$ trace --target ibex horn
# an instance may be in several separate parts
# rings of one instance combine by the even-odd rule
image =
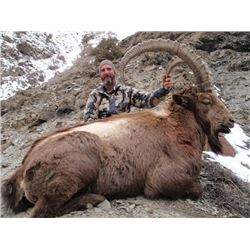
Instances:
[[[165,51],[175,56],[177,56],[185,62],[192,70],[197,81],[197,84],[200,91],[205,91],[212,88],[213,79],[212,78],[211,72],[207,64],[203,61],[201,57],[197,55],[194,51],[186,45],[178,42],[167,39],[167,40],[159,38],[161,39],[151,39],[147,41],[138,44],[134,46],[129,50],[125,54],[122,59],[120,65],[121,78],[124,80],[124,71],[125,67],[132,58],[146,52],[150,52]]]
[[[182,64],[185,64],[185,62],[181,59],[177,57],[174,58],[174,59],[170,61],[170,62],[167,66],[165,73],[167,75],[168,75],[172,72],[174,68]]]

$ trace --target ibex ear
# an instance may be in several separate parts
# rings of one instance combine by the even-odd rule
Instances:
[[[192,98],[190,97],[192,96],[182,95],[174,94],[173,96],[173,100],[179,105],[187,109],[192,110],[194,109],[194,103]]]

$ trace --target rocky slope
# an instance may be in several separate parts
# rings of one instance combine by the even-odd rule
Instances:
[[[71,68],[58,74],[53,78],[42,85],[31,89],[20,91],[14,96],[1,102],[2,126],[2,133],[1,142],[3,158],[1,172],[1,179],[5,178],[19,166],[23,157],[32,143],[38,136],[66,125],[72,126],[80,120],[89,93],[99,81],[97,71],[97,66],[93,60],[90,46],[85,46],[80,56]],[[109,201],[105,201],[96,208],[90,208],[85,211],[79,211],[63,216],[67,217],[250,217],[250,188],[248,183],[244,183],[228,170],[216,163],[205,160],[201,180],[204,187],[204,195],[199,201],[181,200],[176,201],[162,200],[147,200],[140,196],[133,198]],[[178,32],[139,32],[120,42],[119,46],[123,52],[129,47],[144,40],[159,37],[173,39],[186,43],[193,47],[209,64],[216,80],[216,86],[221,89],[221,95],[234,115],[237,122],[250,137],[250,130],[249,123],[250,119],[249,112],[250,100],[249,96],[250,90],[250,33],[241,33],[237,32],[227,33],[214,33],[200,32],[196,33]],[[126,78],[128,83],[151,91],[159,87],[166,64],[169,62],[170,56],[163,53],[148,53],[132,60],[126,71]],[[187,77],[177,70],[173,76],[177,88],[181,88],[183,82],[188,83]],[[2,217],[26,217],[30,211],[16,215],[11,213],[3,212]],[[1,56],[10,54],[4,52]],[[119,59],[114,61],[118,63]]]
[[[63,71],[71,66],[73,62],[84,48],[84,46],[95,46],[102,38],[115,36],[115,34],[111,32],[55,32],[51,33],[43,32],[29,32],[22,31],[18,32],[1,32],[0,40],[1,48],[1,73],[2,77],[1,84],[3,91],[1,99],[6,99],[12,96],[17,92],[24,89],[31,88],[41,85],[56,74]]]

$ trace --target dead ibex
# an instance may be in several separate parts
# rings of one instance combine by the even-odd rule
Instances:
[[[58,216],[74,210],[84,210],[88,203],[95,205],[107,198],[127,197],[142,194],[148,198],[168,197],[173,199],[180,198],[188,198],[195,199],[201,196],[202,188],[198,178],[202,165],[201,156],[206,136],[213,151],[217,153],[221,151],[221,145],[218,139],[218,133],[229,133],[234,124],[232,116],[219,98],[212,91],[212,77],[207,65],[191,50],[185,45],[168,40],[157,39],[144,42],[132,48],[126,53],[121,62],[122,71],[129,60],[140,53],[147,51],[166,51],[176,55],[186,62],[193,71],[197,80],[197,87],[192,87],[177,94],[173,94],[164,111],[145,111],[119,115],[87,123],[82,123],[74,127],[66,128],[43,137],[35,141],[23,160],[21,166],[2,184],[2,194],[7,206],[17,212],[24,210],[27,202],[34,204],[31,217],[41,217]]]

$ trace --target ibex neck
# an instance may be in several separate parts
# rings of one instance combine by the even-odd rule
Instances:
[[[175,140],[177,144],[187,148],[192,148],[195,150],[199,150],[197,151],[202,152],[205,145],[205,140],[206,136],[201,125],[198,123],[193,113],[192,112],[185,109],[180,108],[177,112],[171,112],[168,117],[167,123],[171,123],[172,125],[173,134],[175,135]]]

